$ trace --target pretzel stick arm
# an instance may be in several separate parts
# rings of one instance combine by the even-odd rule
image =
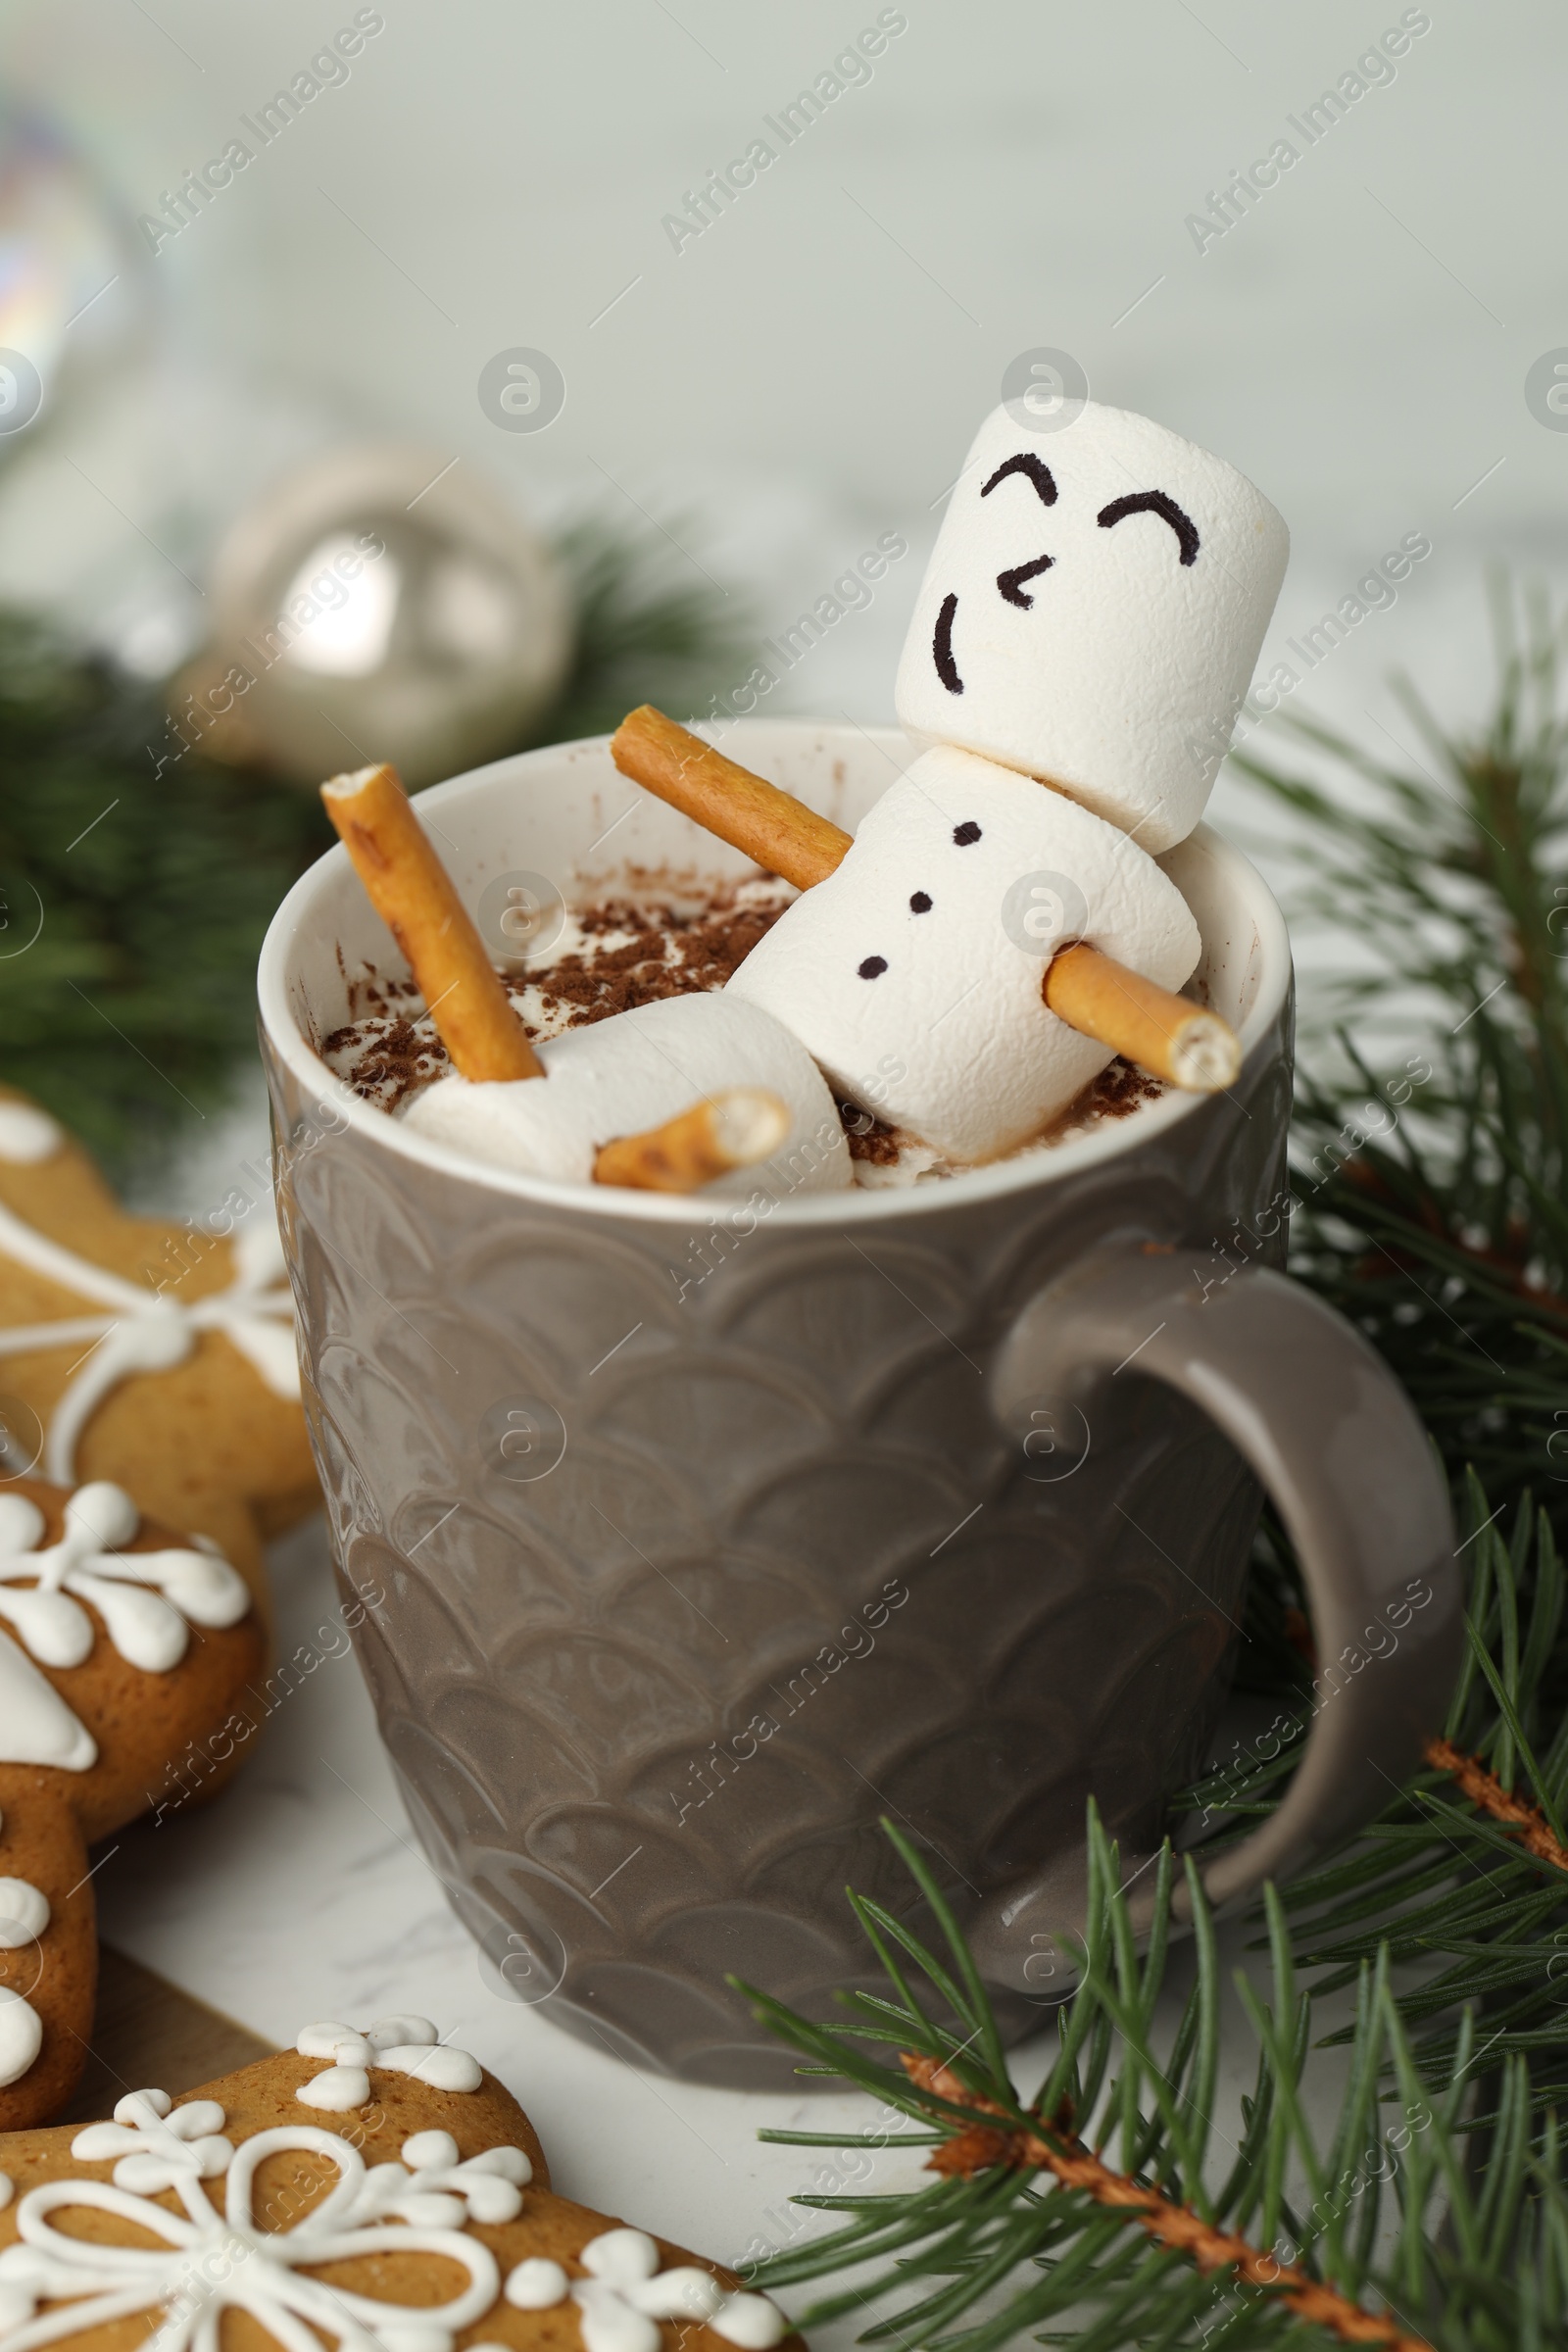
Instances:
[[[1049,965],[1043,986],[1045,1004],[1059,1019],[1183,1091],[1205,1093],[1223,1091],[1235,1082],[1241,1067],[1241,1046],[1233,1030],[1218,1015],[1165,990],[1082,942],[1059,951]]]
[[[595,1183],[674,1193],[689,1193],[734,1169],[755,1165],[770,1156],[788,1137],[791,1121],[786,1104],[768,1089],[731,1089],[700,1102],[661,1127],[612,1141],[600,1150],[594,1167]]]
[[[612,754],[623,772],[767,869],[805,889],[827,877],[847,852],[854,837],[716,751],[650,706],[632,711],[612,740]],[[1160,1078],[1186,1091],[1214,1092],[1234,1084],[1242,1058],[1236,1035],[1219,1016],[1166,991],[1083,942],[1060,951],[1049,965],[1044,985],[1044,1001],[1058,1018]]]
[[[392,931],[410,965],[456,1069],[470,1081],[511,1080],[543,1076],[543,1069],[475,927],[391,767],[384,764],[333,778],[321,787],[322,801],[373,906]]]
[[[808,808],[805,804],[733,761],[649,705],[630,712],[612,740],[612,756],[623,773],[770,871],[804,890],[831,874],[850,847],[853,836]]]

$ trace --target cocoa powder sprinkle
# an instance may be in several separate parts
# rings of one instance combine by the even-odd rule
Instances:
[[[503,978],[530,1040],[547,1039],[659,1001],[721,989],[795,896],[785,884],[699,887],[689,892],[649,875],[647,887],[605,897],[572,912],[581,947]],[[385,976],[371,969],[350,985],[354,1019],[332,1032],[318,1050],[356,1095],[389,1112],[451,1068],[449,1058],[413,980]],[[1124,1119],[1166,1091],[1162,1084],[1118,1057],[1098,1075],[1036,1142],[1056,1142],[1104,1118]],[[837,1102],[851,1157],[868,1169],[896,1168],[909,1140],[850,1099]]]
[[[574,912],[576,927],[590,945],[519,973],[503,976],[530,1040],[581,1027],[654,1002],[722,988],[793,896],[781,884],[772,903],[739,902],[734,888],[721,888],[694,906],[671,898],[611,896]],[[352,988],[355,1020],[335,1030],[319,1049],[356,1094],[389,1111],[450,1067],[445,1050],[419,1005],[416,985],[370,972]]]

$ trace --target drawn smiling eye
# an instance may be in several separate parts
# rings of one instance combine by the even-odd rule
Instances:
[[[1034,453],[1020,452],[1007,459],[996,469],[981,490],[981,497],[988,496],[1010,476],[1017,475],[1031,482],[1043,505],[1050,507],[1056,503],[1058,492],[1050,467]]]
[[[1100,528],[1111,528],[1128,517],[1143,513],[1152,514],[1167,523],[1177,538],[1182,566],[1191,566],[1196,561],[1200,543],[1197,527],[1181,507],[1163,491],[1153,490],[1127,495],[1112,501],[1100,511],[1097,518]]]

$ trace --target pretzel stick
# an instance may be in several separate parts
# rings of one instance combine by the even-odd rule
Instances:
[[[805,889],[825,878],[840,863],[854,838],[792,797],[732,761],[647,705],[624,719],[611,746],[617,767],[765,868]],[[1068,1025],[1183,1091],[1218,1092],[1234,1083],[1242,1062],[1239,1039],[1220,1016],[1159,987],[1085,942],[1058,951],[1046,971],[1042,994],[1049,1008]]]
[[[769,1090],[743,1088],[722,1092],[658,1128],[612,1141],[602,1148],[594,1164],[595,1183],[681,1194],[692,1192],[720,1175],[765,1160],[783,1142],[792,1124],[785,1103]]]
[[[544,1076],[543,1067],[470,919],[391,766],[381,764],[332,778],[320,787],[323,803],[374,907],[388,925],[408,961],[457,1072],[472,1081],[513,1080]]]
[[[611,742],[612,756],[623,773],[749,857],[765,869],[804,890],[831,874],[852,844],[853,836],[811,810],[803,803],[731,760],[651,706],[641,706],[624,719]]]
[[[1119,1054],[1185,1090],[1198,1093],[1221,1092],[1235,1083],[1241,1068],[1240,1041],[1220,1016],[1167,991],[1081,942],[1058,951],[1048,967],[1043,986],[1044,1002],[1056,1016],[1078,1031],[1113,1046]]]

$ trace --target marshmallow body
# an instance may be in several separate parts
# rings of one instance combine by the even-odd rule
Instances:
[[[1180,893],[1137,844],[1058,792],[963,750],[943,746],[926,753],[871,808],[838,869],[793,902],[738,967],[724,993],[764,1008],[794,1031],[843,1093],[961,1162],[991,1158],[1036,1134],[1113,1058],[1108,1049],[1058,1021],[1042,1000],[1045,969],[1054,948],[1081,939],[1164,987],[1178,989],[1198,964],[1200,932]]]
[[[1289,532],[1275,508],[1235,468],[1143,416],[1089,402],[1066,427],[1033,434],[1001,406],[983,423],[953,494],[919,596],[897,678],[898,718],[917,740],[956,744],[1049,780],[1156,853],[1183,839],[1200,816],[1251,675],[1287,564]]]
[[[617,1014],[540,1045],[545,1078],[476,1084],[452,1073],[415,1097],[404,1114],[411,1131],[476,1159],[516,1172],[571,1183],[590,1183],[597,1152],[612,1139],[655,1128],[723,1090],[742,1086],[770,1089],[791,1112],[791,1133],[772,1159],[716,1179],[703,1196],[747,1196],[760,1188],[778,1197],[849,1187],[854,1174],[837,1106],[806,1048],[765,1010],[720,992],[673,997]]]

